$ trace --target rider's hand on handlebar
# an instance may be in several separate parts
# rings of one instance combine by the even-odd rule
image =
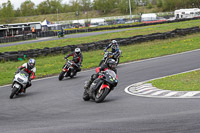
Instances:
[[[110,55],[109,58],[112,58],[113,56],[114,55]]]

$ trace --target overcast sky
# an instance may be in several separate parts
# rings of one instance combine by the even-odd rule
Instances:
[[[20,7],[21,3],[22,3],[27,0],[10,0],[12,4],[14,7],[14,9],[16,9]],[[43,1],[46,1],[44,0],[30,0],[34,3],[36,4],[34,5],[37,5]],[[2,5],[2,3],[7,3],[8,0],[0,0],[0,5]],[[69,3],[70,0],[62,0],[62,3]]]

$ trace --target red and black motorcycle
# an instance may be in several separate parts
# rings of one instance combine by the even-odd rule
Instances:
[[[109,69],[108,69],[104,71],[99,73],[99,77],[93,81],[93,82],[89,88],[90,89],[85,89],[83,96],[83,100],[87,101],[91,99],[92,99],[97,103],[99,103],[103,101],[110,92],[110,91],[114,89],[114,87],[116,87],[118,83],[118,77],[115,72]],[[96,68],[96,72],[98,73],[100,68],[98,68],[100,67]],[[88,82],[84,83],[87,84],[88,84]]]
[[[60,74],[59,75],[58,79],[61,80],[65,77],[68,77],[68,75],[71,79],[72,78],[76,75],[77,72],[75,68],[76,67],[78,66],[73,62],[75,61],[70,61],[67,59],[65,59],[66,61],[65,65],[64,65]]]

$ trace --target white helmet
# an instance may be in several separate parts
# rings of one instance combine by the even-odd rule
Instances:
[[[35,59],[30,59],[28,63],[29,66],[32,70],[35,66]]]
[[[78,56],[81,52],[80,48],[76,48],[75,51],[75,52]]]
[[[117,41],[116,40],[112,40],[112,44],[117,44]]]
[[[117,49],[117,41],[116,40],[112,40],[112,49],[116,49],[115,50]]]

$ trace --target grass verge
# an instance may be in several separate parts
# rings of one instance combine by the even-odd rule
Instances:
[[[45,47],[49,47],[49,48],[53,47],[70,45],[74,45],[84,43],[94,42],[107,39],[120,38],[125,38],[138,35],[145,35],[158,32],[164,32],[171,31],[177,28],[187,28],[195,26],[200,26],[200,20],[193,20],[191,21],[186,21],[177,23],[163,24],[151,26],[142,27],[135,29],[121,32],[111,33],[104,34],[100,35],[86,37],[76,38],[70,38],[58,40],[48,41],[36,43],[32,43],[28,44],[18,45],[6,47],[2,47],[0,50],[0,52],[4,52],[15,51],[33,49],[37,49],[35,48],[41,49]]]
[[[195,34],[186,36],[180,38],[176,38],[164,40],[158,40],[150,42],[143,43],[135,45],[123,46],[119,48],[123,51],[123,56],[120,60],[121,63],[124,62],[132,61],[150,58],[155,57],[172,54],[178,53],[182,52],[196,49],[200,49],[200,43],[199,45],[200,40],[199,35],[200,37],[200,32],[199,34]],[[60,55],[48,56],[41,57],[35,58],[36,60],[36,68],[37,66],[36,78],[44,77],[46,76],[58,74],[61,72],[61,69],[65,62],[66,61],[62,58],[66,55],[61,54]],[[27,60],[19,62],[1,62],[0,69],[0,85],[3,85],[11,83],[14,75],[14,73],[17,69],[17,67],[21,65],[25,62],[27,62]],[[103,56],[103,54],[102,56],[103,50],[96,50],[98,51],[83,52],[83,54],[84,58],[82,66],[83,65],[82,69],[87,69],[98,66],[99,63]]]
[[[189,73],[184,73],[176,75],[170,76],[164,78],[151,81],[148,83],[150,83],[154,84],[152,85],[158,88],[167,90],[182,91],[200,91],[200,70],[196,70],[198,71],[187,72]]]

